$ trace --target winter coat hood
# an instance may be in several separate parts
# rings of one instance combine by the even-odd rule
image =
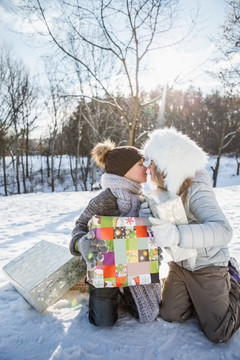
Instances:
[[[182,184],[187,178],[191,178],[195,176],[196,172],[202,170],[206,166],[207,160],[207,154],[192,140],[186,135],[173,128],[165,128],[156,130],[149,134],[149,138],[144,147],[145,156],[154,161],[158,169],[165,174],[164,184],[170,192],[177,194]]]

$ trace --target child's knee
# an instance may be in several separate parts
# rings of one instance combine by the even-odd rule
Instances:
[[[113,326],[116,322],[118,318],[118,292],[113,289],[94,289],[90,291],[89,304],[89,321],[96,326],[103,327],[109,327]]]
[[[89,321],[96,326],[103,327],[109,327],[113,326],[116,322],[118,318],[117,309],[117,304],[115,303],[100,299],[94,299],[91,303],[89,307]]]

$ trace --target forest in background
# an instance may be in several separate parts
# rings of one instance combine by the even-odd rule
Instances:
[[[110,138],[118,145],[134,145],[140,148],[147,137],[148,131],[165,126],[173,126],[190,136],[207,152],[216,156],[216,164],[212,167],[213,175],[213,186],[216,186],[221,157],[225,152],[235,157],[239,174],[240,133],[239,58],[240,40],[239,36],[240,12],[237,0],[227,0],[228,9],[221,33],[216,41],[218,50],[215,55],[216,64],[221,63],[215,72],[210,75],[222,81],[222,92],[213,89],[207,95],[202,89],[190,86],[186,89],[176,88],[177,80],[170,84],[161,84],[150,92],[145,91],[141,83],[141,73],[147,68],[144,60],[154,49],[162,46],[171,47],[170,31],[177,18],[175,12],[180,0],[168,1],[140,1],[128,0],[124,3],[118,0],[107,2],[102,0],[86,9],[79,0],[67,2],[59,0],[55,19],[51,13],[51,5],[44,1],[30,2],[19,1],[16,8],[19,14],[32,21],[39,21],[45,29],[45,33],[34,28],[34,32],[47,37],[53,48],[52,54],[45,58],[45,82],[41,83],[38,76],[31,76],[23,63],[4,43],[1,47],[0,58],[0,184],[4,189],[4,195],[34,191],[34,177],[39,175],[34,173],[32,163],[34,155],[40,157],[45,165],[39,168],[41,181],[49,184],[51,190],[55,192],[55,181],[61,177],[61,159],[64,154],[70,159],[68,169],[64,169],[71,177],[76,191],[80,189],[88,190],[89,176],[92,190],[97,179],[97,170],[91,160],[90,151],[97,142]],[[175,42],[180,44],[184,39],[180,36]],[[117,18],[120,24],[114,27]],[[39,136],[34,137],[37,128]],[[197,22],[195,17],[191,24]]]

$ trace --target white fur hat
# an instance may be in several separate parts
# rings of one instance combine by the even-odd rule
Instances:
[[[154,161],[159,170],[166,175],[164,182],[168,190],[176,195],[185,179],[193,177],[198,170],[203,170],[207,162],[207,154],[192,140],[187,136],[173,128],[166,128],[155,130],[149,134],[149,138],[144,147],[145,156]]]

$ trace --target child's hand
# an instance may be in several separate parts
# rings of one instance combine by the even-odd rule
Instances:
[[[102,252],[108,252],[109,248],[106,244],[105,240],[103,240],[95,239],[95,233],[92,231],[90,231],[80,239],[77,242],[77,246],[78,250],[82,255],[87,264],[92,270],[96,265],[96,260],[101,261],[102,261],[103,257]]]
[[[139,217],[147,217],[152,216],[152,214],[148,204],[147,201],[145,201],[141,204],[139,212]]]

